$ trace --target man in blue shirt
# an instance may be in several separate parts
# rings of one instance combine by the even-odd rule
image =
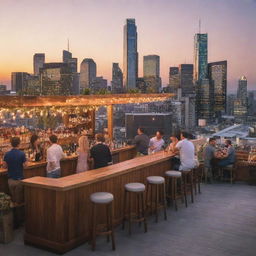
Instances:
[[[12,137],[11,140],[12,149],[4,155],[4,167],[8,169],[8,183],[10,192],[12,199],[13,203],[20,204],[24,202],[24,195],[23,186],[21,182],[22,179],[24,178],[23,173],[23,167],[26,166],[26,158],[24,152],[18,149],[18,148],[20,144],[20,138],[18,137]]]

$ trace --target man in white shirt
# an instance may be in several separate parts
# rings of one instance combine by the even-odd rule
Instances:
[[[185,171],[191,169],[195,167],[195,151],[194,144],[190,141],[188,140],[189,134],[186,132],[181,132],[181,139],[176,145],[176,151],[179,151],[180,159],[181,165],[180,163],[179,170],[181,171]]]
[[[57,144],[57,141],[58,139],[56,135],[52,135],[49,137],[51,145],[47,150],[47,177],[55,178],[59,178],[61,176],[60,161],[61,159],[65,157],[64,153],[61,146]]]
[[[156,136],[150,139],[149,146],[150,153],[154,153],[162,150],[165,142],[164,143],[163,136],[163,132],[161,131],[157,131],[156,134]]]

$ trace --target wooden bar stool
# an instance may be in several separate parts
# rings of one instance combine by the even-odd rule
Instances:
[[[229,173],[230,177],[230,183],[233,184],[234,177],[235,171],[235,165],[233,164],[229,164],[231,165],[228,165],[224,167],[223,166],[220,170],[221,174],[221,179],[223,182],[224,178],[224,173],[225,171]]]
[[[144,232],[147,232],[147,225],[145,213],[145,198],[144,200],[145,185],[141,183],[129,183],[125,185],[124,205],[123,206],[123,220],[122,227],[124,230],[125,226],[125,221],[128,220],[129,228],[129,235],[131,235],[131,228],[132,222],[137,222],[139,223],[144,222]],[[135,213],[133,213],[132,201],[136,202],[135,207]],[[128,209],[128,214],[127,212]]]
[[[156,222],[158,222],[158,209],[163,208],[164,210],[164,219],[167,220],[167,214],[166,209],[167,211],[166,200],[165,181],[164,177],[158,176],[151,176],[147,177],[146,199],[147,204],[150,208],[150,210],[152,215],[154,210],[155,214]]]
[[[194,198],[193,187],[194,189],[193,180],[193,171],[191,170],[187,170],[185,171],[181,171],[182,175],[183,184],[184,192],[185,204],[187,208],[187,195],[190,194],[191,196],[191,202],[194,203]]]
[[[184,192],[182,178],[182,173],[179,171],[172,170],[170,171],[165,172],[165,175],[168,177],[166,178],[167,192],[166,197],[171,200],[174,201],[175,210],[177,211],[178,210],[177,203],[177,199],[181,199],[183,203],[184,201]],[[179,184],[179,188],[178,186]]]
[[[114,197],[111,193],[103,192],[98,192],[90,195],[90,199],[92,203],[92,231],[91,235],[92,239],[92,250],[95,250],[96,244],[96,239],[97,235],[107,235],[107,239],[109,242],[109,236],[111,236],[112,244],[112,250],[115,250],[115,243],[113,225],[113,218],[112,214],[113,202]],[[104,231],[99,232],[97,229],[98,224],[97,223],[97,205],[104,205],[106,208],[106,224],[104,225],[106,230]]]
[[[196,196],[197,192],[200,193],[201,193],[201,187],[202,175],[203,169],[200,167],[196,167],[198,168],[194,168],[192,169],[193,175],[193,183],[195,194]]]

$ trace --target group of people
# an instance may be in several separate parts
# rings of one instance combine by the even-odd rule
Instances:
[[[163,132],[159,130],[157,131],[155,136],[151,139],[145,134],[145,130],[142,128],[138,128],[137,134],[134,139],[134,143],[137,149],[138,155],[146,155],[158,152],[164,149],[168,151],[173,153],[172,161],[173,165],[173,169],[180,170],[180,171],[194,168],[196,164],[195,155],[195,148],[193,143],[189,140],[190,134],[184,131],[177,135],[172,135],[170,138],[171,142],[169,146],[165,149],[165,142],[163,139]]]
[[[21,180],[24,179],[23,169],[27,166],[29,161],[26,157],[25,153],[21,150],[19,148],[21,141],[19,137],[12,137],[10,141],[13,148],[4,155],[3,163],[3,167],[7,169],[8,173],[8,183],[13,202],[19,204],[24,201],[23,188]],[[103,134],[96,134],[95,139],[95,145],[91,148],[90,148],[87,136],[83,135],[79,138],[77,152],[78,158],[76,170],[77,173],[87,171],[89,168],[88,162],[93,162],[95,169],[107,166],[112,162],[112,156],[108,145],[104,145],[105,139]],[[52,178],[59,178],[61,175],[61,166],[60,162],[65,156],[62,147],[58,143],[58,137],[53,134],[49,137],[50,145],[46,152],[46,159],[47,163],[46,170],[46,176]],[[31,147],[35,154],[35,159],[38,160],[42,159],[43,154],[43,150],[40,144],[39,137],[36,135],[31,135]]]
[[[225,142],[224,149],[218,149],[216,146],[216,139],[214,138],[210,138],[209,141],[208,145],[205,147],[204,152],[204,167],[206,182],[207,178],[211,184],[213,180],[213,177],[218,175],[218,169],[221,168],[231,165],[235,164],[235,150],[232,144],[231,140],[225,140]],[[223,174],[226,175],[226,173]]]

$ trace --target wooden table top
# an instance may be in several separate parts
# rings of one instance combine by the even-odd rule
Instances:
[[[49,188],[55,190],[68,190],[74,188],[80,187],[85,185],[100,181],[123,174],[131,172],[137,169],[155,164],[164,161],[174,155],[168,152],[162,151],[151,155],[138,157],[133,159],[129,160],[113,165],[85,172],[67,176],[61,178],[55,179],[44,177],[35,177],[23,180],[24,186],[33,186],[45,188]]]

